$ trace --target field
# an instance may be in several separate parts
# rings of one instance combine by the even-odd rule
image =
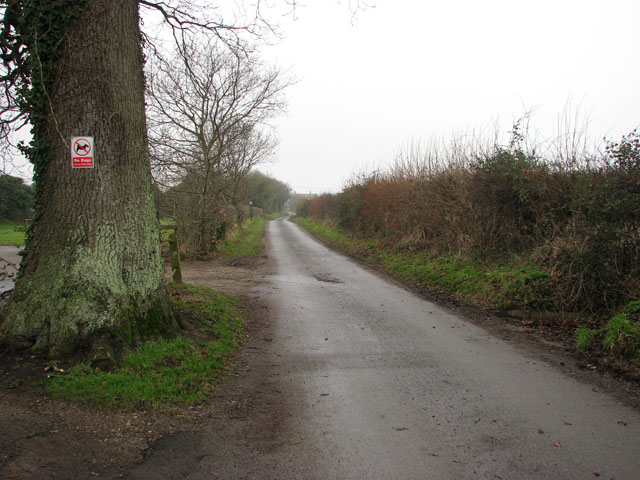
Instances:
[[[5,224],[0,224],[0,245],[5,246],[23,246],[25,242],[25,228],[23,225]]]

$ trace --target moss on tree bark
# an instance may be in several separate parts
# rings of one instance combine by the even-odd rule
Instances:
[[[149,333],[169,333],[176,327],[164,286],[163,269],[150,172],[145,120],[143,62],[137,1],[92,0],[65,32],[54,79],[45,83],[47,96],[43,111],[34,113],[34,139],[40,140],[36,164],[36,216],[26,248],[8,317],[0,332],[4,342],[17,347],[28,347],[59,357],[71,355],[80,348],[103,344],[106,338],[129,343]],[[72,169],[69,143],[72,136],[94,136],[95,169]],[[30,54],[38,60],[39,53],[32,48]]]

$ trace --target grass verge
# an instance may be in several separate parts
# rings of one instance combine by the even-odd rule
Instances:
[[[0,224],[0,246],[23,246],[25,243],[25,229],[24,225],[6,224]]]
[[[539,267],[528,265],[490,265],[457,256],[452,256],[433,258],[422,252],[408,251],[395,251],[376,241],[353,238],[325,224],[305,218],[295,217],[294,221],[327,244],[381,267],[390,274],[413,285],[425,287],[434,287],[466,302],[500,310],[550,310],[554,308],[549,282],[549,274]]]
[[[110,372],[92,369],[88,363],[81,363],[64,372],[54,371],[47,382],[46,392],[55,397],[102,408],[138,409],[176,404],[188,404],[204,400],[219,381],[227,367],[229,358],[238,348],[242,333],[243,319],[235,299],[210,289],[186,284],[172,284],[172,300],[177,313],[188,327],[184,335],[173,339],[162,339],[143,343],[125,357],[122,366]]]
[[[258,255],[262,251],[263,245],[263,239],[265,226],[268,219],[265,217],[255,217],[246,222],[243,226],[228,236],[218,250],[219,254],[224,257],[236,258],[245,257],[250,257]]]

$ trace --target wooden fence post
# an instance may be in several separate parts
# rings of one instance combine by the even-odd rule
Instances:
[[[172,271],[172,278],[175,283],[182,283],[181,262],[179,248],[179,239],[177,225],[161,225],[159,229],[164,230],[174,229],[174,231],[168,238],[170,263]]]
[[[170,262],[173,274],[173,281],[176,283],[182,283],[181,265],[179,249],[179,242],[177,233],[177,229],[169,236],[170,254]]]

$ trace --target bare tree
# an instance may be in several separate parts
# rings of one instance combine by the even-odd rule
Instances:
[[[175,189],[189,195],[195,202],[188,211],[193,215],[197,231],[195,247],[202,252],[210,250],[214,237],[212,219],[219,207],[234,197],[233,190],[239,176],[245,175],[257,164],[268,159],[276,145],[275,139],[265,128],[266,122],[284,109],[284,90],[288,84],[277,69],[268,68],[259,61],[256,52],[245,43],[234,49],[216,40],[206,39],[192,39],[184,43],[167,59],[158,59],[152,63],[149,75],[148,100],[149,130],[153,169],[158,181],[173,184],[181,182],[181,188]]]

